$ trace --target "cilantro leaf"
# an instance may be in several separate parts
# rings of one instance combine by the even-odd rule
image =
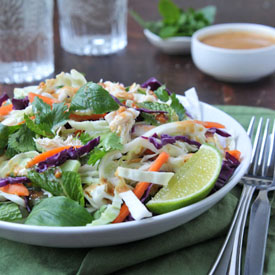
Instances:
[[[49,127],[45,124],[37,124],[33,121],[31,120],[29,116],[25,115],[24,114],[24,118],[26,126],[35,133],[42,136],[47,137],[52,137],[54,136]]]
[[[36,96],[32,104],[33,108],[33,112],[35,116],[35,120],[33,121],[25,115],[25,119],[27,127],[36,133],[43,136],[50,137],[54,136],[54,131],[60,126],[64,125],[67,121],[69,117],[69,113],[67,111],[67,106],[63,103],[53,104],[52,107]]]
[[[29,129],[26,125],[22,125],[22,127],[16,132],[10,135],[8,139],[8,153],[10,156],[14,156],[16,154],[31,151],[36,150],[35,142],[34,142],[33,138],[35,137],[35,133]]]
[[[120,137],[115,134],[111,132],[100,135],[100,143],[97,147],[93,149],[89,155],[89,158],[87,162],[90,165],[95,165],[97,161],[103,158],[106,153],[111,151],[114,150],[122,150],[123,146],[120,141]],[[84,144],[93,139],[94,137],[86,133],[82,133],[79,138],[83,144]]]
[[[179,120],[183,120],[185,116],[185,110],[183,106],[180,102],[176,96],[176,95],[174,92],[170,97],[172,101],[171,105],[170,105],[174,110],[177,114],[179,118]]]
[[[1,123],[0,124],[0,154],[3,154],[4,150],[7,146],[8,145],[8,141],[10,134],[11,134],[18,130],[21,126],[22,125],[14,126],[7,126]]]
[[[166,87],[167,86],[163,85],[161,86],[156,90],[154,92],[158,98],[159,99],[164,102],[167,102],[169,99],[169,95],[166,89]]]
[[[90,154],[89,158],[87,162],[87,164],[92,165],[94,165],[100,160],[104,157],[107,152],[107,151],[102,148],[101,149],[97,148],[94,148],[92,152]]]
[[[119,105],[112,97],[104,88],[97,84],[92,82],[88,82],[79,89],[72,99],[71,105],[70,107],[70,111],[83,110],[91,110],[95,114],[104,114],[104,113],[116,110],[119,108]]]

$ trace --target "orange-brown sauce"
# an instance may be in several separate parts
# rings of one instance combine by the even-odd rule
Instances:
[[[206,36],[200,39],[200,41],[208,45],[221,48],[232,49],[253,49],[266,47],[270,46],[275,45],[275,36],[270,36],[259,33],[244,31],[229,31],[221,33]]]

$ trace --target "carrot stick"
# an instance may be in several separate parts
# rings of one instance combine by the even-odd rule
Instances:
[[[50,105],[55,104],[53,103],[58,103],[59,101],[55,99],[54,99],[44,96],[34,93],[30,92],[28,95],[29,101],[32,103],[34,101],[35,97],[41,98],[40,99],[44,102]]]
[[[148,171],[155,172],[159,171],[163,164],[167,162],[169,158],[169,154],[165,152],[162,152],[152,164],[148,170]],[[143,195],[150,184],[151,183],[145,182],[139,182],[135,187],[133,191],[138,198],[140,199]],[[125,203],[121,207],[119,215],[117,217],[112,223],[116,223],[123,222],[125,219],[129,214],[129,210]]]
[[[241,152],[238,150],[228,150],[225,152],[227,152],[232,156],[238,160],[240,160]]]
[[[13,194],[20,196],[29,196],[29,192],[27,188],[21,183],[16,183],[12,184],[7,184],[7,185],[0,188],[1,191],[6,193]]]
[[[224,128],[226,127],[222,124],[215,122],[204,121],[194,120],[195,123],[203,125],[206,128]]]
[[[99,120],[99,119],[104,117],[107,114],[98,114],[84,115],[70,114],[70,119],[78,121],[93,120]]]
[[[36,164],[46,160],[48,158],[66,149],[67,149],[71,148],[72,146],[65,146],[61,147],[55,148],[54,149],[44,152],[36,156],[27,163],[26,168],[29,168],[35,165]],[[75,148],[78,148],[82,146],[80,146],[73,146]]]
[[[13,105],[11,104],[7,104],[9,105],[2,105],[0,108],[0,116],[4,116],[9,114],[12,110]]]

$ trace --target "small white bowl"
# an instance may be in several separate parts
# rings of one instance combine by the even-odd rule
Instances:
[[[165,53],[170,54],[188,54],[190,53],[191,41],[191,37],[173,37],[165,39],[163,39],[157,35],[153,33],[147,29],[144,29],[144,34],[150,43],[158,48]]]
[[[256,49],[226,49],[207,45],[199,40],[207,36],[228,31],[248,31],[268,35],[275,38],[275,29],[272,27],[257,24],[239,23],[229,23],[225,24],[213,25],[202,29],[194,33],[192,37],[191,48],[191,52],[194,63],[201,71],[218,79],[230,82],[252,82],[271,74],[275,71],[275,45]]]

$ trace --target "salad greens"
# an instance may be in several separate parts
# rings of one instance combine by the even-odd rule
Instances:
[[[167,185],[176,173],[199,149],[202,144],[210,144],[216,148],[223,157],[223,165],[215,189],[221,188],[232,174],[240,162],[229,154],[234,149],[234,138],[225,130],[220,130],[221,123],[198,121],[200,108],[192,108],[192,119],[187,106],[199,106],[195,89],[187,90],[185,100],[180,100],[155,78],[151,78],[141,85],[134,83],[126,88],[123,84],[108,81],[95,83],[86,81],[85,77],[73,69],[70,73],[60,73],[56,78],[47,80],[36,87],[17,88],[14,92],[16,100],[10,99],[5,95],[0,103],[0,220],[43,226],[94,226],[152,217],[152,213],[146,207],[146,203]],[[174,5],[164,18],[169,24],[173,21],[174,11],[180,12]],[[169,9],[169,1],[162,1],[162,10]]]
[[[190,8],[185,11],[177,6],[170,0],[160,0],[158,6],[159,12],[163,19],[162,20],[153,22],[149,21],[144,21],[135,11],[129,11],[133,17],[143,28],[148,29],[159,36],[163,39],[176,36],[191,36],[196,31],[213,23],[215,18],[216,10],[215,6],[207,6],[203,8],[196,10]]]

